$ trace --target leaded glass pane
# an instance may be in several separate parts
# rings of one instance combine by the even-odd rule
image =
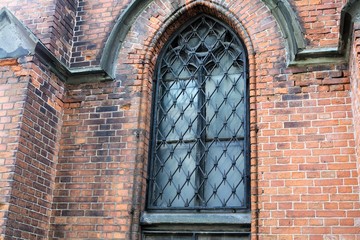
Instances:
[[[158,138],[162,139],[166,139],[166,141],[173,140],[184,139],[182,140],[194,139],[197,131],[197,110],[198,106],[197,97],[197,90],[196,81],[192,80],[186,81],[172,81],[163,83],[161,91],[163,97],[160,101],[159,108],[159,119]]]
[[[206,144],[208,145],[209,153],[206,159],[205,165],[204,188],[204,197],[207,201],[206,206],[215,206],[232,207],[243,206],[245,203],[245,198],[244,193],[246,172],[243,148],[243,141],[217,141]],[[238,149],[241,149],[242,154],[238,154]]]
[[[206,94],[209,99],[206,106],[206,113],[208,126],[207,133],[207,138],[215,138],[244,137],[245,133],[244,122],[244,113],[246,109],[244,97],[244,84],[245,80],[243,74],[232,74],[227,76],[219,75],[211,76],[206,79]]]
[[[247,133],[246,66],[245,54],[241,43],[235,34],[224,25],[209,17],[203,16],[195,20],[176,35],[167,46],[160,59],[156,89],[156,99],[155,103],[152,158],[149,187],[150,187],[148,207],[155,209],[204,209],[229,208],[234,209],[247,207],[246,194],[247,178],[246,155]]]
[[[195,182],[195,178],[196,158],[194,149],[192,144],[181,144],[178,143],[174,144],[166,144],[160,145],[155,163],[155,169],[157,169],[154,185],[154,190],[158,198],[154,200],[154,204],[159,207],[181,207],[188,206],[186,207],[194,206]]]

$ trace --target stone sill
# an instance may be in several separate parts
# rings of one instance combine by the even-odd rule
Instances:
[[[173,224],[183,224],[190,225],[194,224],[201,225],[214,225],[212,224],[220,225],[224,224],[225,225],[249,225],[251,222],[251,212],[239,213],[194,213],[196,214],[188,213],[155,213],[143,212],[141,216],[140,221],[141,225],[150,225]]]

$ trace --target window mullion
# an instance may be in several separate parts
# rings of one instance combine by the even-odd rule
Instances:
[[[206,102],[205,89],[205,85],[206,85],[204,73],[204,66],[200,64],[198,71],[198,77],[197,81],[198,83],[198,110],[197,133],[197,148],[196,159],[197,163],[196,180],[196,185],[198,189],[197,206],[202,206],[206,202],[204,199],[204,193],[205,191],[203,181],[203,172],[205,169],[205,161],[206,153],[205,155],[206,145],[206,131],[204,130],[205,126],[206,112],[206,107],[205,100]]]

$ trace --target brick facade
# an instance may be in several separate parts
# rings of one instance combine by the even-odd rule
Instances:
[[[344,0],[300,0],[296,1],[291,1],[291,3],[296,9],[300,21],[302,25],[304,30],[304,34],[306,41],[308,45],[315,48],[330,47],[337,47],[338,43],[340,26],[339,27],[340,15],[341,11],[344,5],[348,1]]]
[[[1,156],[2,166],[2,212],[3,216],[2,223],[2,233],[5,239],[34,239],[47,237],[50,229],[50,218],[52,210],[52,200],[54,187],[55,171],[59,147],[59,135],[62,118],[62,103],[61,99],[63,94],[63,83],[58,81],[54,75],[45,70],[35,57],[27,57],[18,59],[9,59],[1,61],[2,69],[2,101],[1,116],[2,152]]]
[[[359,23],[355,23],[354,26],[354,36],[352,50],[350,53],[350,67],[351,75],[350,75],[352,98],[353,110],[354,116],[353,120],[354,122],[355,140],[357,156],[358,157],[357,164],[359,176],[359,182],[360,180],[360,163],[359,159],[360,153],[359,143],[360,139],[360,127],[359,110],[360,112],[359,103],[359,67],[360,69],[359,62],[359,53],[358,55],[359,47],[358,49],[359,43]]]
[[[140,217],[145,208],[153,85],[157,59],[163,46],[176,31],[190,19],[202,12],[215,17],[229,25],[243,41],[247,49],[249,69],[251,176],[251,239],[277,240],[360,239],[359,146],[359,46],[360,26],[356,17],[360,10],[356,1],[336,0],[319,0],[187,1],[183,0],[75,1],[26,1],[26,9],[17,2],[4,0],[0,3],[0,7],[7,7],[50,51],[41,50],[38,43],[30,56],[0,59],[0,162],[1,188],[0,219],[2,239],[140,239],[142,227]],[[301,37],[286,37],[286,29],[295,32],[299,28]],[[346,52],[336,51],[342,41],[346,43]],[[351,21],[344,20],[347,13],[351,14]],[[292,42],[306,44],[291,47]],[[347,28],[351,34],[345,34]]]
[[[21,121],[21,117],[24,107],[24,103],[26,96],[26,88],[28,81],[28,77],[21,73],[22,69],[16,59],[1,60],[1,77],[2,85],[1,94],[2,98],[1,103],[1,120],[2,124],[1,131],[1,160],[2,164],[1,169],[1,200],[2,204],[1,209],[1,219],[2,227],[1,231],[3,235],[5,232],[8,215],[9,205],[12,188],[12,179],[14,175],[16,159],[16,154],[19,144],[19,138]]]

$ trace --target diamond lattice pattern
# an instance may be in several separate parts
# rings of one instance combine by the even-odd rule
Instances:
[[[149,208],[209,209],[220,208],[245,208],[245,194],[247,174],[245,152],[246,115],[247,107],[245,94],[246,78],[245,54],[242,45],[236,36],[227,27],[208,17],[202,17],[187,27],[176,36],[168,46],[161,60],[157,90],[155,111],[154,150],[152,154],[152,165],[150,177],[150,195]]]

